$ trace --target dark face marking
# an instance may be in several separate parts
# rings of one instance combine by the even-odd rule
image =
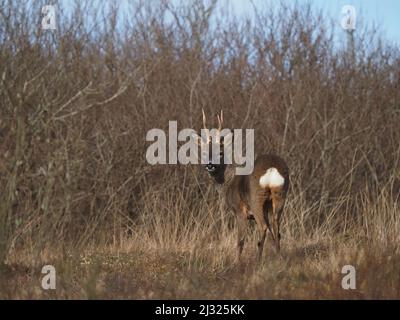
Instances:
[[[209,147],[208,160],[204,166],[205,169],[208,173],[216,182],[221,184],[224,183],[224,173],[226,168],[226,164],[224,164],[223,144],[218,144],[219,153],[218,155],[219,163],[214,163],[212,157],[212,143],[209,143]]]

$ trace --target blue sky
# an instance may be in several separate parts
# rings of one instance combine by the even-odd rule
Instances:
[[[400,0],[297,0],[298,4],[303,4],[310,3],[313,8],[317,9],[322,9],[326,14],[334,19],[337,23],[338,32],[341,32],[340,24],[341,16],[341,10],[344,5],[351,5],[356,8],[357,18],[362,17],[364,22],[369,26],[375,25],[387,40],[400,46]],[[234,13],[239,14],[247,14],[251,16],[252,8],[251,1],[258,7],[263,7],[272,8],[278,4],[280,0],[220,0],[220,3],[225,6],[227,5],[232,8]],[[74,2],[70,0],[62,0],[63,3],[68,7]],[[183,2],[187,2],[190,0],[168,0],[176,3]],[[283,1],[294,4],[295,0],[284,0]],[[120,4],[126,1],[137,1],[135,0],[119,0]],[[105,1],[103,0],[93,0],[96,2]],[[115,1],[113,0],[105,0],[108,1]],[[208,0],[203,0],[207,2]]]
[[[337,21],[338,28],[340,28],[341,10],[344,5],[350,5],[354,6],[358,17],[362,16],[364,22],[370,26],[375,25],[386,39],[399,45],[400,45],[400,0],[297,0],[299,4],[303,4],[310,3],[313,8],[322,10]],[[224,0],[233,7],[234,11],[238,14],[250,14],[252,9],[251,2],[250,0]],[[269,6],[279,2],[278,0],[253,0],[253,3],[257,6],[261,6],[265,5]],[[288,2],[295,2],[292,0],[285,0]]]

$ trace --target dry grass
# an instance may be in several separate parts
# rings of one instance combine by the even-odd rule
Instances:
[[[61,10],[58,29],[52,32],[40,29],[40,1],[28,1],[18,6],[12,0],[0,0],[0,73],[0,298],[221,298],[226,299],[309,298],[399,298],[400,230],[399,200],[400,188],[400,90],[400,57],[398,48],[390,46],[370,30],[355,32],[354,52],[334,47],[330,22],[308,7],[281,5],[279,10],[259,10],[255,21],[225,16],[214,8],[213,2],[198,1],[172,8],[166,1],[150,8],[139,2],[131,3],[126,21],[118,9],[110,7],[102,17],[101,6],[92,6],[90,1],[77,2],[73,15]],[[195,166],[149,166],[145,160],[146,145],[145,134],[151,128],[167,128],[169,120],[177,120],[179,128],[199,128],[201,108],[214,113],[223,108],[227,123],[233,128],[255,128],[256,153],[273,151],[285,158],[291,169],[291,185],[283,223],[282,256],[276,255],[267,245],[263,263],[256,267],[254,233],[250,227],[242,264],[235,263],[236,232],[234,218],[221,210],[218,197],[202,169]],[[57,269],[57,290],[45,291],[40,288],[41,266],[52,263]],[[357,290],[341,289],[341,267],[346,264],[355,265],[357,273]]]
[[[172,213],[165,216],[162,223],[156,218],[140,228],[133,235],[120,240],[117,245],[99,246],[89,246],[80,252],[74,251],[62,253],[48,250],[42,251],[39,258],[31,256],[30,252],[19,251],[9,256],[2,290],[3,298],[11,298],[120,299],[153,299],[157,298],[172,299],[329,299],[391,299],[400,297],[399,285],[400,277],[398,270],[400,266],[398,217],[393,217],[393,212],[398,212],[394,203],[387,203],[387,197],[382,197],[374,209],[360,209],[360,214],[370,216],[374,212],[373,219],[366,219],[364,227],[352,228],[338,233],[334,226],[342,220],[340,211],[332,212],[329,223],[305,233],[307,216],[302,216],[304,212],[293,207],[293,198],[289,203],[283,230],[282,255],[276,255],[271,244],[267,246],[262,264],[256,265],[256,241],[250,228],[242,263],[235,261],[236,232],[227,225],[221,227],[211,223],[216,214],[208,213],[204,222],[187,221],[184,225],[177,226],[173,221],[185,221],[184,213]],[[40,289],[41,268],[44,264],[53,264],[57,271],[57,289],[53,292]],[[342,290],[342,267],[348,264],[355,266],[357,273],[357,290]],[[183,228],[182,233],[177,234],[176,228]]]

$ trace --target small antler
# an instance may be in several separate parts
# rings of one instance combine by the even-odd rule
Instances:
[[[222,130],[223,120],[223,112],[221,109],[220,115],[217,115],[218,122],[219,126],[218,131],[221,131]]]
[[[205,113],[203,107],[202,109],[203,123],[203,128],[206,129],[207,129],[206,124],[206,118]]]
[[[210,140],[210,135],[209,130],[206,126],[206,118],[205,113],[203,107],[202,109],[203,123],[203,127],[205,131],[206,135],[206,143],[209,143],[211,139]]]
[[[219,143],[220,139],[220,134],[222,130],[223,122],[223,112],[221,109],[220,114],[221,115],[217,115],[218,123],[217,140]]]

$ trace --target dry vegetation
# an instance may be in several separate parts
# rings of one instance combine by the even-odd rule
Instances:
[[[160,1],[155,6],[135,1],[122,11],[105,1],[101,6],[78,0],[73,9],[63,10],[61,2],[56,31],[42,30],[40,10],[45,1],[0,1],[0,298],[234,298],[255,299],[278,298],[400,298],[400,225],[399,206],[400,184],[400,57],[398,48],[390,46],[373,32],[359,28],[355,33],[354,48],[341,49],[335,45],[331,22],[308,7],[282,5],[275,11],[258,9],[254,20],[229,16],[209,1],[195,1],[191,4],[176,6]],[[201,107],[209,113],[225,110],[225,122],[233,128],[255,128],[256,153],[273,151],[285,158],[291,169],[291,184],[282,229],[282,257],[278,257],[267,243],[262,265],[254,266],[256,244],[251,229],[245,246],[242,266],[235,263],[236,233],[234,218],[221,210],[216,193],[200,166],[167,165],[151,166],[146,163],[146,132],[153,127],[167,129],[168,120],[178,120],[179,129],[200,127]],[[57,290],[45,291],[40,288],[41,266],[52,263],[57,269]],[[353,264],[357,271],[357,290],[347,292],[341,288],[341,266]]]

